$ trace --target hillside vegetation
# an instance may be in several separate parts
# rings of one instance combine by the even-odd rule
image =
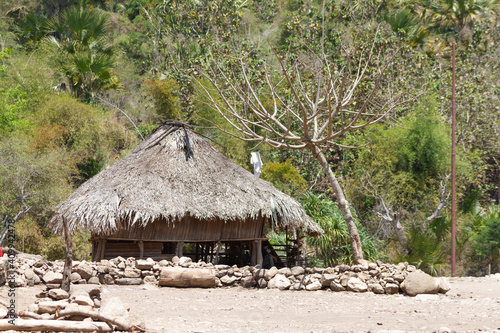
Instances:
[[[375,108],[389,113],[377,122],[345,133],[321,148],[344,191],[360,234],[365,258],[409,262],[433,274],[450,272],[450,230],[451,92],[451,43],[456,43],[457,93],[457,274],[483,274],[500,270],[500,0],[361,1],[351,0],[306,1],[302,0],[187,0],[115,0],[45,0],[25,1],[0,0],[0,213],[3,237],[9,221],[15,221],[17,250],[41,254],[53,260],[64,256],[64,242],[50,231],[48,223],[57,204],[68,197],[75,188],[128,153],[161,121],[178,118],[213,140],[218,149],[235,162],[250,170],[250,151],[260,151],[264,165],[262,177],[300,201],[308,213],[327,231],[321,238],[308,240],[314,265],[350,263],[349,233],[323,169],[308,150],[276,148],[235,138],[240,133],[230,125],[233,116],[223,117],[213,106],[223,105],[232,85],[243,92],[243,99],[255,97],[263,111],[288,105],[292,113],[317,92],[315,84],[319,74],[328,76],[344,87],[343,77],[360,78],[342,109],[346,117],[362,110],[367,118]],[[73,237],[75,258],[89,257],[89,234],[82,231]],[[287,81],[297,85],[304,94],[297,97]],[[334,126],[344,126],[345,118],[331,121]],[[300,125],[291,118],[288,127],[293,129]],[[246,112],[245,102],[233,106]],[[213,82],[223,82],[220,94]],[[265,128],[252,127],[261,136]],[[285,97],[277,103],[274,92]],[[280,234],[271,233],[273,239],[280,239]]]

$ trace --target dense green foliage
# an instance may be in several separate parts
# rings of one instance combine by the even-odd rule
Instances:
[[[55,206],[72,192],[74,188],[126,154],[144,136],[154,128],[156,122],[173,118],[188,122],[226,156],[251,171],[250,151],[260,151],[264,163],[263,178],[301,201],[308,212],[327,231],[322,237],[308,240],[309,249],[325,266],[350,261],[348,232],[322,170],[308,151],[276,149],[235,139],[237,133],[215,109],[202,91],[214,88],[201,73],[229,76],[231,84],[241,85],[245,74],[258,89],[255,93],[269,111],[274,107],[264,73],[272,71],[273,88],[285,92],[283,103],[298,108],[279,71],[280,63],[301,77],[292,74],[289,80],[309,94],[314,94],[313,82],[326,67],[317,70],[317,56],[324,54],[335,74],[349,66],[349,73],[353,78],[372,47],[378,61],[366,68],[366,74],[345,110],[354,113],[378,84],[381,88],[372,97],[367,113],[397,95],[399,105],[379,123],[347,134],[336,145],[324,147],[329,164],[342,183],[354,213],[367,259],[407,260],[430,272],[449,274],[450,240],[449,176],[450,160],[451,42],[457,44],[457,160],[458,230],[457,241],[459,274],[482,274],[499,270],[500,138],[500,57],[499,2],[495,0],[363,1],[210,0],[205,2],[172,0],[62,1],[0,1],[0,189],[0,221],[17,218],[18,249],[61,258],[65,247],[59,237],[51,233],[48,223]],[[75,257],[84,258],[90,252],[85,231],[74,237]],[[404,239],[398,237],[388,216],[400,222]],[[381,81],[375,81],[380,67],[388,63]],[[68,91],[51,89],[64,82]],[[431,218],[442,201],[446,204]],[[225,133],[214,129],[214,124],[224,129]]]

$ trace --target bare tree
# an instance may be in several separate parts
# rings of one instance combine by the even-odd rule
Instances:
[[[323,50],[317,53],[309,51],[295,57],[281,56],[274,52],[274,67],[270,60],[265,62],[258,78],[254,76],[245,56],[236,59],[237,66],[229,71],[214,63],[203,75],[210,84],[195,78],[208,105],[219,113],[235,131],[229,131],[210,119],[206,120],[224,132],[245,141],[261,141],[275,148],[296,149],[308,149],[318,161],[328,178],[348,227],[354,264],[359,263],[363,256],[360,238],[347,200],[337,178],[331,169],[323,150],[332,145],[340,145],[338,141],[347,133],[361,130],[367,126],[379,122],[403,102],[400,93],[394,93],[396,81],[387,78],[398,50],[388,55],[378,42],[380,32],[377,28],[368,41],[365,36],[353,35],[345,37],[335,56],[327,56]],[[363,41],[363,48],[358,44]]]

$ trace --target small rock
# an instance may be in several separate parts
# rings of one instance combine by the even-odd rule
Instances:
[[[43,277],[43,281],[47,284],[59,284],[62,282],[63,276],[61,273],[56,273],[52,271],[48,271]]]
[[[292,274],[292,273],[291,269],[287,267],[284,267],[278,270],[279,273],[285,275],[287,277],[291,276]]]
[[[306,286],[306,290],[310,291],[314,291],[319,290],[322,288],[322,285],[320,281],[316,280],[315,281],[311,283]]]
[[[119,318],[125,320],[129,319],[129,313],[124,303],[117,297],[114,297],[110,299],[102,302],[100,310],[100,314],[112,318]]]
[[[48,289],[56,289],[61,288],[61,284],[47,284],[46,287]]]
[[[95,277],[91,277],[88,281],[88,284],[100,284],[99,279],[98,277],[94,276]]]
[[[115,280],[115,282],[118,285],[139,285],[143,283],[143,280],[140,278],[122,278]]]
[[[24,274],[27,280],[34,280],[36,275],[32,269],[28,268],[24,271]]]
[[[88,295],[80,294],[81,295],[72,296],[71,298],[72,302],[79,304],[79,305],[92,306],[94,305],[94,303],[90,297]]]
[[[166,260],[162,260],[158,263],[161,267],[165,267],[169,265],[169,262]]]
[[[367,284],[355,277],[351,277],[348,281],[347,284],[347,288],[349,291],[358,292],[366,292],[368,288]]]
[[[83,279],[87,280],[92,277],[92,268],[90,264],[86,262],[83,262],[73,268],[73,271],[79,274],[82,278]]]
[[[128,266],[125,270],[124,275],[125,278],[140,278],[141,276],[141,270],[129,267]]]
[[[127,258],[125,262],[125,266],[131,268],[135,268],[136,264],[136,259],[134,257],[130,257],[128,258]]]
[[[393,283],[387,283],[385,287],[385,292],[388,294],[394,294],[399,293],[399,286],[397,284]]]
[[[300,266],[296,266],[291,268],[291,272],[294,276],[303,275],[305,271],[303,267]]]
[[[271,280],[277,273],[278,275],[278,269],[274,266],[265,271],[264,277],[267,281]]]
[[[230,285],[234,283],[237,279],[237,277],[233,276],[226,275],[222,277],[221,276],[220,281],[221,281],[223,285]]]
[[[263,278],[261,278],[257,280],[256,283],[259,288],[266,288],[267,286],[267,281]]]
[[[38,305],[38,313],[40,314],[47,313],[51,314],[55,313],[58,309],[63,309],[69,304],[68,300],[60,300],[58,301],[50,301],[40,302]]]
[[[156,284],[158,283],[157,279],[153,276],[146,276],[146,278],[145,276],[143,280],[144,282],[145,283],[152,284]]]
[[[376,294],[383,294],[385,293],[385,289],[379,283],[375,283],[371,285],[372,292]]]
[[[446,294],[449,290],[450,292],[451,287],[447,279],[443,277],[441,277],[437,280],[439,280],[439,287],[438,292],[441,293]]]
[[[350,270],[350,266],[343,264],[337,266],[339,270],[339,272],[341,272],[342,273]]]
[[[330,288],[331,290],[336,292],[345,291],[345,287],[344,287],[339,283],[335,281],[331,281],[330,286]]]
[[[6,307],[2,304],[0,304],[0,319],[7,317],[8,311],[7,307]]]
[[[48,291],[48,296],[55,300],[60,300],[69,298],[69,294],[65,291],[61,289],[52,289]]]
[[[256,285],[256,282],[252,275],[248,275],[250,276],[243,277],[240,281],[240,286],[246,288],[252,287]]]
[[[286,290],[287,289],[291,286],[291,283],[287,277],[283,274],[276,274],[273,278],[269,280],[267,287],[267,288],[274,289]]]
[[[90,285],[84,284],[86,285],[71,285],[69,295],[72,296],[80,294],[83,292],[87,293],[89,296],[93,297],[97,297],[101,294],[102,288],[101,286],[97,285]]]
[[[148,270],[152,269],[155,263],[154,261],[142,260],[137,260],[136,264],[136,268],[140,269],[141,270]]]
[[[192,259],[189,257],[181,257],[179,260],[178,265],[182,267],[187,267],[192,264]]]
[[[80,274],[79,274],[75,272],[73,272],[72,274],[71,272],[70,278],[70,282],[73,283],[77,282],[82,279],[81,278]]]
[[[323,287],[329,287],[332,281],[334,281],[334,279],[338,278],[338,275],[334,274],[323,274],[320,279],[320,283],[321,282]]]
[[[15,280],[14,285],[16,287],[24,287],[28,284],[27,283],[26,279],[24,275],[17,275]]]
[[[99,265],[98,264],[97,269],[96,269],[99,274],[104,274],[109,273],[109,272],[111,268],[111,267],[103,265]]]

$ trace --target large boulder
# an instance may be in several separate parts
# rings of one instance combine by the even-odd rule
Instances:
[[[434,294],[438,293],[439,289],[439,280],[421,271],[415,271],[410,273],[409,273],[404,282],[404,286],[406,293],[410,296],[415,296],[419,294]]]
[[[188,269],[180,267],[164,267],[161,271],[159,281],[159,286],[180,287],[191,287],[208,288],[212,288],[216,286],[215,274],[214,270],[210,269]]]

